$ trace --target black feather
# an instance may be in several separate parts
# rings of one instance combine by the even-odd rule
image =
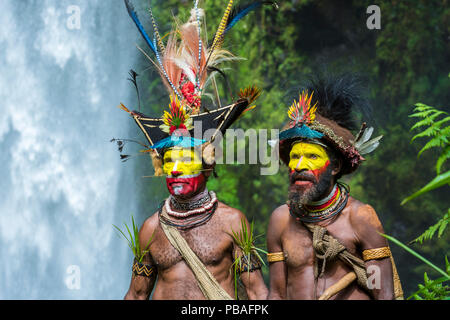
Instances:
[[[207,69],[209,73],[213,72],[214,71],[219,73],[223,78],[230,97],[232,97],[232,91],[230,83],[227,76],[226,75],[223,71],[218,68],[212,66],[208,66]]]
[[[138,103],[139,113],[141,108],[139,91],[137,83],[137,76],[140,76],[132,69],[131,68],[129,72],[130,78],[127,79],[132,82],[136,90],[138,101]]]
[[[309,77],[302,89],[306,89],[309,92],[314,92],[312,100],[313,105],[317,100],[317,112],[321,115],[329,119],[334,121],[341,126],[350,130],[354,130],[358,129],[356,121],[356,115],[361,114],[370,118],[370,105],[365,93],[365,89],[362,78],[358,74],[352,73],[347,73],[336,75],[323,72],[319,72]]]

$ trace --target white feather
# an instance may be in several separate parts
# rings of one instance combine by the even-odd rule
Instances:
[[[189,64],[184,61],[184,60],[176,58],[171,59],[174,61],[176,65],[182,69],[184,73],[192,83],[196,83],[195,75],[191,68]]]

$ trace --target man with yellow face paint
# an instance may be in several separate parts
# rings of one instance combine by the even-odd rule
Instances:
[[[291,151],[289,155],[290,159],[288,166],[291,171],[303,171],[301,170],[311,171],[316,176],[327,168],[330,163],[328,156],[325,149],[321,146],[317,144],[297,141],[297,142],[293,144]]]
[[[279,138],[279,157],[289,168],[289,184],[288,201],[273,212],[268,227],[267,237],[268,259],[270,266],[270,286],[269,299],[356,299],[361,300],[402,298],[401,287],[386,239],[379,234],[384,232],[374,208],[350,196],[348,187],[339,181],[339,177],[353,172],[364,159],[361,155],[372,151],[378,146],[380,137],[369,140],[373,129],[363,126],[355,138],[350,130],[354,128],[351,112],[355,102],[365,102],[358,96],[355,78],[347,76],[314,79],[287,112],[291,121],[283,128]]]
[[[155,44],[148,43],[155,56],[158,70],[169,92],[170,101],[169,110],[165,110],[161,118],[150,117],[138,112],[129,110],[123,105],[119,106],[132,116],[148,141],[147,151],[151,156],[156,176],[164,175],[169,196],[163,201],[156,212],[146,219],[139,231],[138,239],[142,252],[135,253],[130,286],[124,299],[148,299],[153,290],[152,299],[196,300],[265,299],[268,293],[261,274],[261,263],[249,239],[244,246],[234,235],[243,233],[242,227],[251,228],[244,214],[220,201],[215,193],[207,189],[207,181],[213,171],[215,164],[213,142],[218,140],[233,123],[248,110],[253,109],[252,102],[260,95],[260,90],[254,86],[241,89],[235,102],[226,106],[222,106],[223,99],[217,97],[220,107],[204,106],[202,94],[209,89],[204,87],[210,78],[212,69],[219,71],[220,63],[214,56],[214,50],[219,49],[224,39],[225,26],[230,13],[238,9],[232,7],[234,1],[230,1],[212,43],[214,47],[208,48],[210,42],[203,33],[204,12],[196,3],[186,24],[176,23],[176,29],[168,34],[170,50],[164,50],[163,37],[159,37],[155,21],[152,16]],[[124,0],[129,14],[145,41],[149,39],[130,1]],[[228,52],[220,55],[221,60],[234,59]],[[131,73],[133,83],[137,86],[135,74]],[[252,10],[248,9],[243,14],[247,14]],[[206,135],[209,140],[203,140]]]
[[[157,213],[148,218],[140,229],[139,239],[142,246],[151,239],[148,253],[138,267],[151,269],[149,277],[139,273],[133,277],[125,299],[147,299],[154,287],[153,300],[165,299],[189,300],[210,299],[235,299],[235,282],[231,270],[235,258],[243,253],[230,234],[240,230],[242,221],[248,225],[248,222],[243,213],[219,201],[215,193],[207,190],[207,180],[212,171],[214,164],[206,164],[202,158],[202,149],[174,147],[160,151],[163,155],[162,169],[166,179],[166,183],[170,196],[165,200]],[[247,263],[242,263],[247,269],[239,271],[243,287],[240,291],[240,298],[243,298],[242,293],[250,299],[266,299],[268,292],[262,277],[259,262],[253,258]],[[208,286],[217,288],[206,290],[201,279],[204,272],[214,279]],[[174,247],[171,236],[175,228],[185,245],[177,243]],[[187,250],[196,256],[193,263]],[[169,228],[173,228],[167,234]]]
[[[190,198],[195,195],[196,191],[205,189],[206,183],[206,179],[204,174],[202,174],[202,162],[200,158],[193,149],[173,148],[164,153],[164,160],[163,172],[167,175],[166,180],[167,187],[170,193],[181,198]]]

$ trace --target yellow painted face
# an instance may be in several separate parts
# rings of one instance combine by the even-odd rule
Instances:
[[[192,149],[172,148],[174,149],[170,149],[164,153],[164,161],[163,172],[167,175],[171,176],[173,172],[177,172],[177,176],[195,175],[201,172],[202,166],[202,162],[200,158],[195,151]]]
[[[317,144],[311,143],[301,142],[297,142],[292,148],[290,152],[290,158],[289,167],[291,171],[295,170],[299,171],[303,170],[314,171],[320,170],[327,166],[330,162],[327,154],[325,148]]]

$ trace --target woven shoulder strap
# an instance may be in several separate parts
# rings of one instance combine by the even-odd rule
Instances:
[[[197,280],[199,286],[206,299],[211,300],[233,300],[229,294],[223,289],[211,273],[207,269],[198,257],[192,250],[176,228],[160,222],[160,224],[169,241],[172,245],[181,255],[193,272]],[[161,215],[167,215],[163,207]]]
[[[367,276],[364,261],[348,252],[345,246],[340,243],[337,239],[328,234],[327,229],[315,224],[307,223],[303,223],[313,235],[313,248],[316,256],[314,270],[314,274],[316,279],[324,273],[327,260],[331,261],[337,258],[352,268],[356,275],[358,284],[364,289],[369,292],[370,291],[367,285]],[[322,260],[322,267],[319,271],[318,260]]]

